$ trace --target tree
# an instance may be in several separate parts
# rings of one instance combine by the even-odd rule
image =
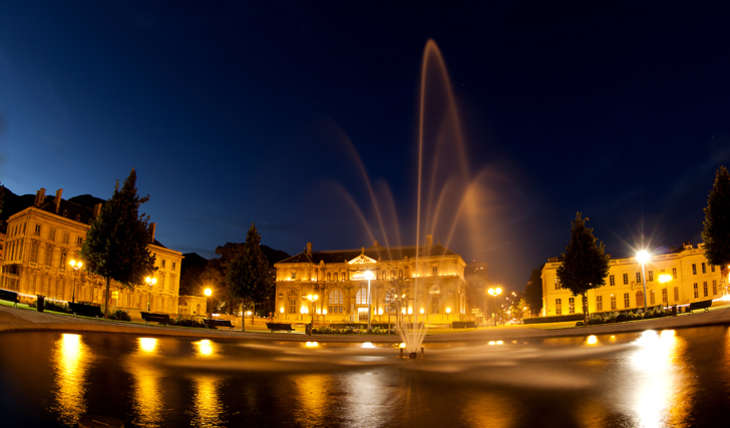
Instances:
[[[712,189],[708,196],[707,208],[704,208],[705,218],[703,224],[702,238],[704,242],[705,254],[709,262],[714,265],[719,265],[723,273],[727,274],[728,266],[730,263],[730,176],[727,169],[722,165],[717,171]]]
[[[273,292],[274,280],[270,267],[261,249],[260,243],[261,239],[253,223],[247,233],[246,240],[241,250],[228,264],[226,268],[226,282],[232,295],[241,302],[242,331],[245,330],[245,319],[243,310],[249,304],[253,304],[255,309],[255,304],[266,299],[267,295]]]
[[[597,240],[593,233],[593,229],[586,226],[587,219],[583,219],[581,213],[577,212],[575,218],[572,223],[570,240],[562,257],[563,261],[557,272],[558,277],[562,286],[568,289],[576,296],[580,296],[583,304],[584,321],[588,321],[588,312],[587,291],[594,288],[604,285],[606,276],[608,272],[608,257],[605,253],[605,245]]]
[[[108,317],[109,307],[110,283],[112,279],[128,287],[141,284],[145,275],[154,270],[154,257],[149,251],[147,247],[151,239],[151,229],[148,216],[139,214],[139,207],[150,198],[137,195],[135,170],[133,168],[120,191],[116,185],[112,198],[104,203],[99,214],[92,222],[81,251],[88,270],[105,278],[106,283],[104,317]]]
[[[533,269],[524,291],[523,295],[527,305],[529,307],[532,314],[539,314],[542,308],[543,301],[542,278],[541,280],[542,265],[540,267]]]

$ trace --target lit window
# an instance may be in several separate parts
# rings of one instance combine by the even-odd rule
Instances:
[[[615,276],[610,274],[609,279],[610,286],[614,286],[615,284]]]
[[[693,275],[696,275],[697,273],[697,269],[696,264],[692,264],[692,271]]]
[[[628,308],[630,305],[630,298],[629,293],[624,293],[624,308]]]
[[[368,303],[368,299],[367,288],[363,286],[357,291],[356,296],[356,304],[359,305],[367,305]]]
[[[328,299],[328,313],[332,314],[333,313],[343,313],[343,301],[344,303],[343,292],[339,289],[334,289],[330,291]]]
[[[611,295],[610,301],[611,309],[612,310],[616,310],[616,297],[615,295]]]
[[[708,286],[707,281],[704,281],[703,284],[703,289],[704,297],[707,297],[708,295]]]
[[[712,281],[713,289],[713,295],[717,295],[717,284],[716,280],[714,280]]]
[[[668,305],[668,293],[666,288],[665,288],[663,289],[662,290],[662,301],[665,306]]]
[[[37,224],[36,224],[34,230],[34,234],[38,236],[39,236],[41,232],[41,225]]]
[[[642,283],[641,274],[640,272],[636,272],[636,283]]]
[[[649,272],[648,270],[648,281],[653,281],[654,279],[654,272],[650,270]]]
[[[575,302],[573,297],[570,297],[568,302],[569,304],[569,314],[574,314],[575,312]]]
[[[640,290],[635,293],[635,295],[636,303],[637,307],[643,307],[644,305],[644,296],[642,291]]]
[[[557,315],[561,315],[562,314],[561,299],[559,298],[558,297],[555,301],[556,309],[556,313]]]
[[[706,274],[706,263],[702,262],[701,265],[701,269],[703,274]]]
[[[676,268],[672,268],[672,271],[673,279],[677,280],[676,279],[678,278],[677,274],[677,270]]]
[[[624,273],[623,276],[623,283],[624,285],[628,285],[629,281],[629,278],[627,273]]]
[[[699,297],[698,286],[698,284],[696,283],[693,284],[694,297],[695,299]]]
[[[596,296],[596,311],[600,312],[601,311],[603,310],[602,300],[602,296]]]

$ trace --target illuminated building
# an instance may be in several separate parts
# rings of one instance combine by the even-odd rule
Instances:
[[[0,281],[0,288],[20,292],[21,298],[42,295],[51,300],[85,302],[103,305],[105,285],[104,278],[90,273],[84,268],[76,271],[69,266],[69,261],[78,257],[90,223],[100,211],[101,205],[97,199],[87,195],[75,198],[69,201],[61,199],[62,189],[58,190],[55,197],[45,197],[45,189],[39,189],[33,204],[8,217],[4,256]],[[112,280],[110,291],[110,313],[118,309],[126,311],[133,317],[137,317],[140,311],[147,311],[148,301],[152,312],[174,314],[178,312],[179,279],[182,253],[167,248],[154,239],[155,226],[153,222],[151,243],[146,247],[155,257],[155,276],[157,280],[154,286],[140,285],[130,289]],[[73,200],[86,198],[96,203],[92,209]]]
[[[718,298],[726,294],[727,278],[723,277],[719,266],[710,265],[705,256],[702,243],[694,247],[690,244],[686,244],[680,250],[665,254],[653,255],[645,266],[647,296],[647,307],[681,305]],[[610,259],[608,276],[604,279],[606,285],[587,291],[589,313],[615,311],[644,308],[644,300],[641,266],[635,258]],[[565,315],[583,312],[582,303],[579,296],[575,296],[567,289],[561,286],[557,276],[557,270],[561,263],[558,258],[549,258],[542,270],[543,308],[542,316]]]
[[[313,310],[315,322],[367,322],[370,307],[372,322],[394,321],[399,311],[405,314],[416,314],[427,322],[445,322],[461,319],[468,314],[466,301],[464,273],[465,263],[460,255],[438,244],[433,244],[431,238],[427,236],[427,244],[420,248],[416,263],[416,246],[386,248],[375,243],[372,247],[350,250],[312,251],[311,243],[307,243],[305,251],[276,263],[276,319],[284,321],[310,322]],[[371,278],[371,302],[368,301],[368,277]]]

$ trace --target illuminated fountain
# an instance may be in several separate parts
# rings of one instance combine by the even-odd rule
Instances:
[[[478,210],[485,205],[480,184],[486,176],[483,172],[475,175],[470,173],[459,115],[450,79],[442,54],[434,41],[430,39],[425,46],[421,65],[418,107],[417,168],[414,235],[410,238],[417,242],[413,270],[407,281],[413,281],[413,289],[402,284],[393,287],[396,291],[394,300],[397,305],[395,327],[404,344],[403,352],[413,358],[417,355],[425,338],[427,316],[424,310],[429,294],[427,278],[423,278],[422,257],[447,249],[456,234],[461,245],[483,245],[485,233],[478,228],[484,223],[484,214]],[[373,185],[364,165],[351,142],[344,136],[364,183],[376,225],[371,225],[353,196],[338,185],[346,201],[352,206],[373,242],[381,241],[387,254],[397,253],[397,248],[402,247],[400,225],[393,195],[387,183],[379,182],[377,188]],[[442,246],[433,245],[432,236],[445,238]],[[465,316],[460,304],[454,317]],[[454,308],[450,306],[445,309],[448,318]],[[406,287],[411,295],[401,294]]]

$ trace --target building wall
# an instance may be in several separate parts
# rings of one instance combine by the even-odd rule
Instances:
[[[11,216],[8,221],[5,255],[0,276],[0,287],[34,296],[40,294],[52,299],[103,304],[105,280],[84,270],[75,271],[67,264],[73,257],[78,259],[83,241],[89,228],[87,224],[76,221],[34,207],[30,207]],[[110,310],[121,309],[133,313],[147,310],[148,303],[152,312],[177,314],[180,268],[183,254],[151,243],[148,248],[155,257],[155,265],[158,269],[154,274],[158,279],[156,286],[139,285],[131,289],[113,281],[111,285]]]
[[[680,252],[653,256],[651,262],[645,266],[647,295],[647,306],[663,305],[667,306],[688,304],[692,302],[717,298],[725,294],[728,281],[723,277],[719,266],[710,266],[704,254],[704,250],[701,244],[696,247],[687,244]],[[609,273],[605,280],[604,286],[588,291],[589,313],[643,308],[643,288],[640,264],[633,258],[611,259],[609,265]],[[579,297],[575,296],[568,290],[560,286],[557,275],[557,270],[561,263],[557,261],[548,261],[542,269],[543,303],[543,316],[549,316],[583,312],[582,304]],[[659,278],[663,273],[669,281],[661,283]]]
[[[368,269],[375,274],[375,279],[371,280],[372,312],[372,322],[394,321],[399,309],[407,314],[420,316],[422,308],[427,322],[439,323],[462,319],[468,315],[465,291],[464,271],[465,263],[459,255],[446,255],[438,257],[421,257],[417,266],[411,259],[353,264],[349,262],[335,263],[276,263],[276,319],[284,321],[310,322],[313,310],[317,322],[361,322],[367,320],[367,280],[362,278],[362,273]],[[395,288],[400,283],[401,293],[406,295],[399,304],[389,304],[388,294]],[[319,296],[318,300],[312,304],[306,297],[311,294]],[[420,292],[416,296],[416,283]]]
[[[181,295],[178,299],[178,315],[185,316],[207,316],[206,298],[201,296]]]

